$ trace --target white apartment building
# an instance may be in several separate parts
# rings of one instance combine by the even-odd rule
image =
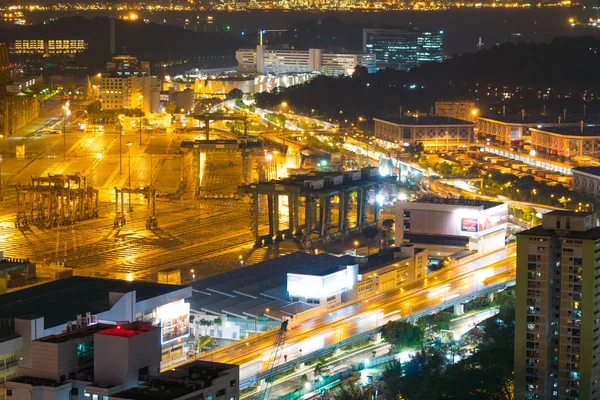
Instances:
[[[264,74],[276,74],[307,72],[314,72],[332,76],[341,75],[351,75],[357,65],[365,67],[374,72],[375,67],[375,55],[362,53],[335,53],[320,49],[297,50],[270,48],[264,45],[259,45],[254,49],[239,49],[236,53],[239,72],[258,72]]]

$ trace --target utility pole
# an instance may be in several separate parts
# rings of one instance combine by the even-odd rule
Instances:
[[[131,189],[131,147],[132,143],[130,142],[125,143],[128,147],[128,185],[129,189]],[[129,206],[129,212],[132,212],[131,199],[131,192],[130,190],[128,196]]]
[[[142,115],[140,115],[139,126],[139,142],[140,148],[142,145]]]
[[[3,158],[1,154],[0,157],[0,201],[3,201],[2,188],[2,168]]]

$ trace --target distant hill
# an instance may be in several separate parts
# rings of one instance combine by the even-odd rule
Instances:
[[[520,84],[544,84],[565,86],[571,84],[579,84],[594,85],[600,83],[600,40],[589,36],[578,37],[559,37],[549,43],[505,43],[496,47],[462,55],[439,64],[430,63],[411,70],[410,77],[416,79],[449,81],[454,80],[470,81],[477,80],[496,82]]]
[[[210,33],[189,31],[174,25],[147,23],[141,21],[132,22],[117,20],[115,27],[116,38],[115,45],[116,52],[126,52],[150,61],[162,61],[175,60],[199,55],[208,56],[232,55],[238,47],[245,45],[242,38],[225,33]],[[49,39],[56,38],[76,38],[88,40],[89,48],[88,53],[78,57],[81,65],[88,65],[93,69],[100,67],[110,57],[109,28],[109,17],[99,17],[88,19],[78,16],[58,19],[44,24],[1,30],[0,35],[4,40],[10,42],[16,39],[35,38]]]

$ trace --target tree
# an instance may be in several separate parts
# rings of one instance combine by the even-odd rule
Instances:
[[[220,326],[222,325],[222,321],[223,322],[221,317],[216,318],[214,321],[213,321],[215,325]]]
[[[402,384],[403,370],[401,362],[395,360],[391,360],[386,366],[385,370],[383,371],[383,375],[385,383],[385,390],[386,398],[391,399],[397,399],[401,392],[402,388]]]
[[[177,110],[177,105],[173,102],[168,102],[165,107],[165,109],[166,113],[171,114],[175,114]]]
[[[315,365],[314,372],[313,370],[314,374],[315,377],[326,376],[328,371],[324,362],[319,362]]]
[[[233,88],[226,96],[226,100],[240,99],[242,98],[244,94],[240,89],[236,88]]]
[[[390,321],[383,327],[382,336],[387,342],[394,346],[399,350],[420,348],[424,342],[424,333],[423,329],[404,321]]]
[[[392,227],[395,225],[395,221],[392,219],[385,219],[382,223],[383,227],[384,226],[386,233],[386,237],[388,241],[390,240],[392,235],[391,234]]]
[[[371,398],[368,392],[363,390],[359,384],[355,383],[345,383],[336,388],[332,392],[334,400],[370,400]]]
[[[100,100],[96,100],[96,101],[90,103],[86,106],[86,110],[89,115],[100,115],[102,112],[102,104]]]

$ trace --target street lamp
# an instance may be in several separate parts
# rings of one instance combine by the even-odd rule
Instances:
[[[142,108],[143,95],[139,95],[138,97],[140,101],[140,108],[139,127],[139,142],[140,148],[142,145],[142,117],[143,113]]]
[[[119,123],[121,128],[118,132],[119,138],[119,174],[121,177],[122,173],[122,139],[124,128],[122,120],[123,115],[121,113],[118,117]]]
[[[0,201],[3,201],[2,188],[2,168],[3,158],[1,154],[0,157]]]
[[[130,142],[125,143],[128,147],[128,185],[129,189],[131,189],[131,148],[132,143]],[[129,203],[129,212],[133,211],[131,203],[131,190],[128,197]]]
[[[69,116],[70,116],[71,112],[69,108],[69,102],[67,101],[63,107],[62,107],[64,111],[63,118],[63,147],[64,161],[66,161],[66,121]]]

